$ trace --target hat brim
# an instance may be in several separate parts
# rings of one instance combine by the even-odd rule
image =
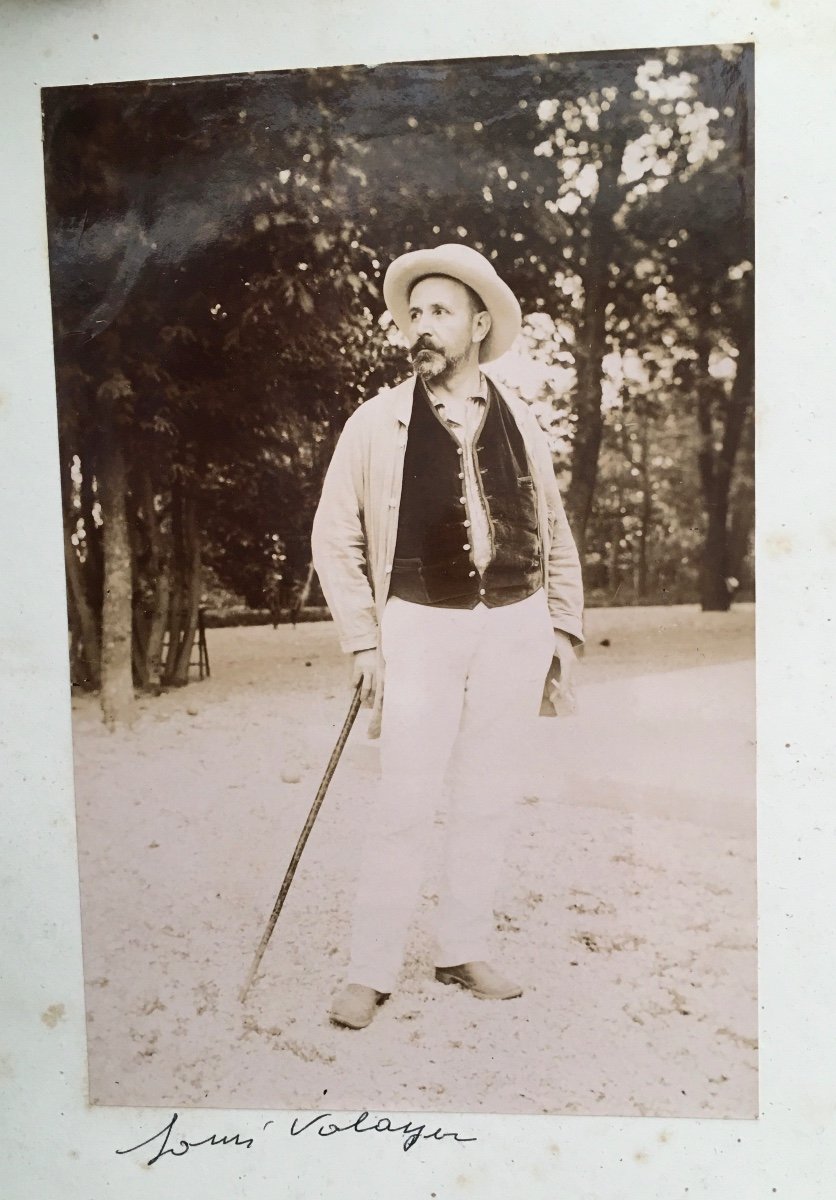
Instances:
[[[510,288],[497,274],[492,265],[482,255],[468,247],[452,244],[434,249],[411,251],[394,260],[386,272],[383,285],[384,300],[398,328],[406,335],[409,328],[409,298],[412,288],[418,280],[431,275],[449,276],[467,285],[479,295],[491,317],[491,328],[480,348],[480,362],[490,362],[502,356],[511,346],[521,330],[522,321],[520,305]]]

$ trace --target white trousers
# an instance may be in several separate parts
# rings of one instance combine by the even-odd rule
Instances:
[[[480,604],[472,610],[435,608],[390,598],[380,627],[385,668],[380,780],[361,863],[353,923],[348,980],[391,993],[403,961],[407,933],[425,880],[427,852],[448,766],[452,767],[436,928],[437,966],[448,966],[485,959],[491,954],[494,899],[514,808],[527,736],[532,734],[555,639],[543,590],[523,601],[494,609]]]

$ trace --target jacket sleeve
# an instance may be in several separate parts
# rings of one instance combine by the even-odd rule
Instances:
[[[361,422],[356,421],[359,411],[348,420],[339,439],[326,474],[312,529],[312,557],[326,601],[333,617],[342,649],[347,653],[376,647],[378,640],[377,620],[367,558],[367,547],[362,510],[364,490],[364,454]]]
[[[583,588],[581,567],[577,548],[566,515],[555,476],[551,452],[545,435],[533,415],[528,414],[531,442],[536,458],[537,470],[545,492],[549,517],[548,605],[554,628],[569,634],[576,643],[583,643]]]

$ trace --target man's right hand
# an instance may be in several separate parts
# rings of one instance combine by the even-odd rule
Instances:
[[[370,704],[377,686],[378,666],[378,655],[375,649],[354,651],[353,660],[353,669],[352,686],[362,684],[361,691],[361,699],[364,704]]]

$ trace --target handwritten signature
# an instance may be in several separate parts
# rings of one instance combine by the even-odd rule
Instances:
[[[293,1119],[290,1128],[291,1136],[297,1136],[315,1127],[318,1135],[324,1137],[339,1133],[349,1132],[364,1133],[373,1132],[382,1133],[386,1132],[403,1134],[404,1139],[403,1150],[408,1151],[420,1138],[439,1141],[450,1138],[457,1142],[472,1142],[478,1140],[474,1137],[463,1137],[455,1131],[444,1132],[438,1127],[432,1132],[427,1132],[424,1124],[414,1125],[409,1121],[402,1125],[393,1125],[389,1117],[383,1116],[375,1120],[364,1110],[356,1119],[345,1125],[339,1125],[330,1120],[327,1126],[321,1124],[331,1117],[332,1113],[322,1113],[312,1118],[297,1129],[297,1118]],[[373,1121],[372,1125],[363,1123],[367,1121]]]
[[[403,1135],[403,1151],[408,1151],[420,1140],[442,1141],[450,1138],[460,1143],[477,1141],[476,1137],[465,1137],[454,1131],[443,1131],[439,1126],[430,1132],[425,1124],[414,1124],[408,1119],[402,1124],[394,1124],[392,1119],[386,1116],[372,1117],[366,1110],[346,1124],[339,1124],[333,1120],[330,1112],[321,1113],[300,1124],[300,1118],[294,1116],[289,1131],[291,1136],[299,1136],[307,1132],[314,1132],[322,1138],[341,1133],[391,1133]],[[173,1137],[174,1128],[180,1117],[176,1111],[163,1128],[145,1140],[129,1148],[115,1150],[116,1155],[127,1155],[146,1148],[153,1148],[157,1151],[146,1163],[151,1166],[167,1155],[182,1157],[191,1150],[207,1146],[235,1146],[246,1149],[253,1149],[254,1137],[243,1137],[240,1133],[224,1134],[213,1133],[198,1140]],[[262,1126],[262,1133],[275,1124],[275,1120],[269,1120]]]
[[[176,1111],[169,1122],[157,1133],[139,1144],[123,1150],[115,1150],[118,1155],[129,1154],[154,1144],[162,1139],[158,1152],[146,1163],[150,1167],[166,1155],[182,1157],[192,1149],[208,1145],[234,1145],[248,1149],[252,1148],[254,1141],[252,1137],[242,1138],[240,1134],[226,1135],[211,1134],[205,1138],[195,1141],[191,1141],[181,1138],[177,1144],[169,1145],[174,1127],[180,1117]]]

